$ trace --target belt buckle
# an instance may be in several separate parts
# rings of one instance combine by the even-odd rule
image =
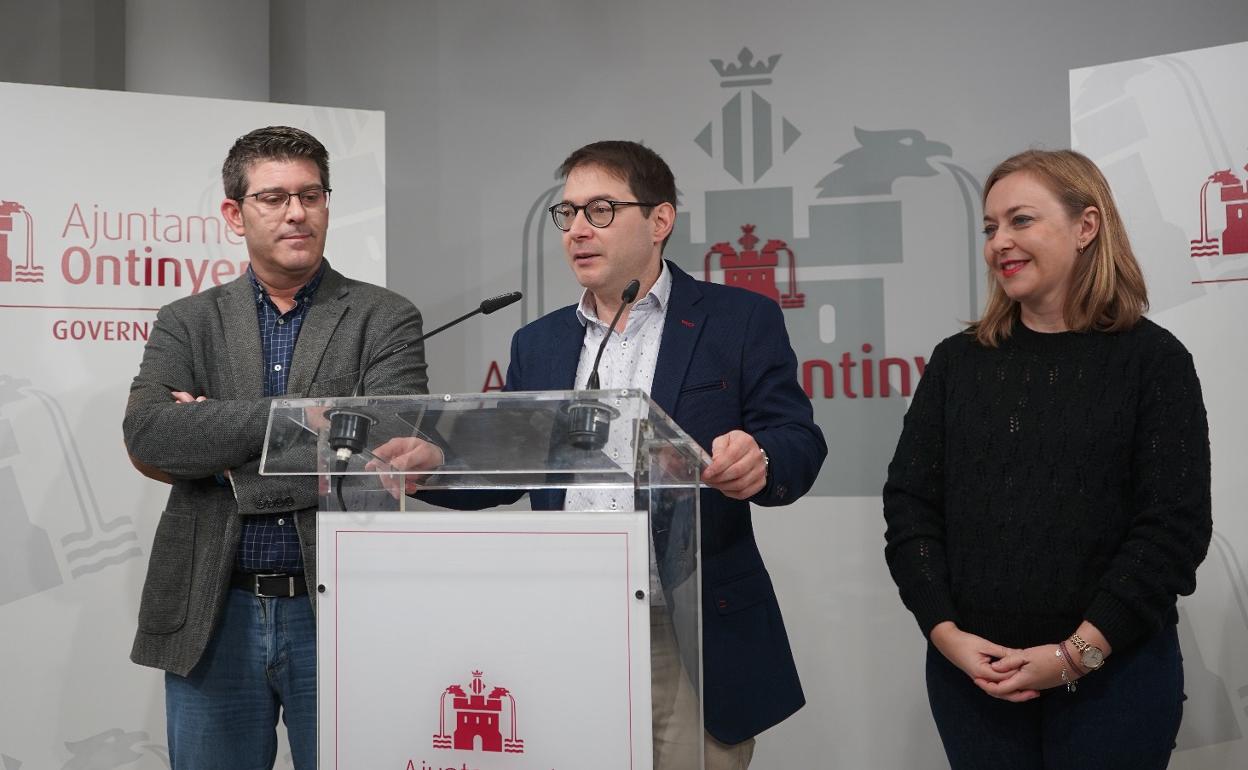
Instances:
[[[274,573],[262,574],[258,573],[254,575],[253,584],[254,594],[260,598],[288,598],[294,596],[295,592],[294,587],[294,582],[295,576],[278,573]],[[260,586],[260,582],[262,578],[286,578],[288,582],[287,594],[274,594],[273,595],[262,593]]]

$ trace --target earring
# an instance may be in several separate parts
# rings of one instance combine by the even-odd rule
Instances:
[[[1077,247],[1077,255],[1081,257],[1084,252],[1087,245],[1081,244],[1080,243]]]

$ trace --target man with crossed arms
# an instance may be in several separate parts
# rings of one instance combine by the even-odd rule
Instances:
[[[165,670],[166,716],[171,760],[177,770],[273,768],[277,748],[276,723],[282,713],[296,770],[316,769],[315,513],[318,499],[315,477],[261,476],[257,472],[272,398],[349,396],[362,367],[380,352],[419,336],[422,317],[411,303],[395,293],[341,276],[324,258],[330,192],[328,154],[319,141],[300,129],[276,126],[249,132],[233,145],[223,166],[223,218],[245,240],[251,264],[245,275],[227,284],[161,307],[131,389],[123,427],[127,449],[140,471],[173,485],[153,542],[131,657],[134,662]],[[364,383],[370,395],[427,393],[423,346],[418,342],[368,369]]]

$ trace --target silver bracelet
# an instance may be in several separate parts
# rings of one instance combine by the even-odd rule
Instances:
[[[1074,693],[1076,690],[1076,681],[1070,677],[1064,652],[1059,644],[1055,651],[1055,655],[1061,666],[1061,678],[1062,682],[1065,686],[1067,693]]]

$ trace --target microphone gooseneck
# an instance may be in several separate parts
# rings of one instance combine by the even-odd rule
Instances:
[[[366,410],[358,408],[342,408],[329,411],[330,425],[328,444],[335,452],[334,472],[339,473],[345,470],[351,457],[364,449],[370,427],[377,422],[376,418]],[[441,326],[384,350],[369,360],[363,366],[350,396],[357,397],[363,395],[363,385],[366,373],[374,366],[400,352],[478,314],[490,314],[521,300],[522,292],[514,291],[483,300],[477,308]]]
[[[626,286],[621,295],[621,303],[600,345],[586,385],[586,390],[596,390],[600,388],[599,364],[610,337],[625,309],[635,300],[640,288],[640,281],[634,278]]]
[[[565,411],[569,419],[568,440],[572,446],[585,450],[599,450],[604,446],[609,436],[610,422],[620,414],[614,408],[593,399],[579,399],[566,406]],[[636,298],[640,288],[640,281],[634,278],[626,286],[621,295],[621,303],[600,345],[586,385],[587,391],[600,389],[599,364],[610,337],[624,311]]]
[[[404,350],[412,345],[427,339],[478,314],[491,314],[518,301],[522,298],[522,292],[514,291],[484,300],[480,304],[477,308],[411,340],[403,342],[382,352],[367,362],[361,371],[351,395],[357,397],[363,395],[363,384],[366,373],[375,365]]]

